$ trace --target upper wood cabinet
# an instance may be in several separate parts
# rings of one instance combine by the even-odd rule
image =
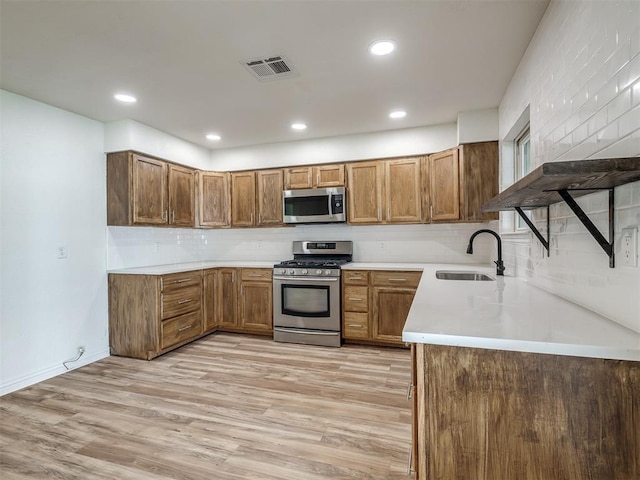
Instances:
[[[195,211],[194,207],[195,197],[194,176],[195,172],[191,169],[169,164],[168,167],[168,196],[169,202],[168,217],[169,215],[168,224],[175,226],[194,227]]]
[[[193,227],[195,223],[194,201],[195,185],[195,175],[194,170],[169,163],[155,158],[127,151],[107,154],[107,225],[165,225]]]
[[[273,226],[282,224],[282,205],[283,173],[281,168],[272,170],[267,170],[243,172],[232,172],[231,177],[231,222],[233,226]]]
[[[461,216],[464,221],[485,221],[496,220],[499,216],[498,212],[482,212],[481,208],[483,204],[498,194],[499,187],[498,182],[499,163],[498,142],[494,141],[460,145],[460,154],[460,169],[461,183],[460,194]]]
[[[382,214],[383,205],[384,173],[384,166],[383,162],[377,161],[371,162],[360,162],[351,164],[347,164],[348,190],[348,221],[352,224],[362,224],[381,223],[383,219]]]
[[[267,170],[257,171],[256,175],[257,189],[257,225],[263,226],[276,225],[281,225],[283,222],[283,200],[282,196],[283,188],[283,173],[282,169],[276,169],[274,170]]]
[[[443,221],[456,221],[460,219],[460,196],[459,163],[458,148],[448,150],[423,158],[423,191],[425,204],[428,208],[426,218],[432,222]]]
[[[349,187],[348,192],[348,210],[349,222],[353,224],[394,223],[422,223],[422,204],[420,186],[420,157],[347,164],[347,171]]]
[[[481,211],[482,204],[490,199],[498,193],[498,141],[460,145],[462,146],[432,155],[423,161],[423,196],[427,222],[454,222],[459,221],[474,222],[498,219],[498,213],[485,213]]]
[[[329,165],[307,166],[284,168],[284,189],[300,189],[322,187],[327,187],[344,186],[345,182],[345,168],[344,164],[327,164]]]
[[[255,225],[255,211],[256,195],[255,172],[252,171],[248,172],[231,172],[231,222],[233,226],[251,226]]]
[[[198,213],[197,218],[199,227],[226,227],[230,226],[231,208],[230,188],[229,179],[229,173],[211,172],[200,171],[198,174],[198,203],[197,201]]]
[[[385,162],[385,187],[386,223],[420,223],[422,220],[422,204],[420,178],[421,158],[407,158],[405,159],[390,160]]]

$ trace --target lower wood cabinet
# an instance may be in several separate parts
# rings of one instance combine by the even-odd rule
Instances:
[[[344,340],[365,341],[394,345],[403,345],[402,336],[402,331],[421,276],[421,272],[415,271],[369,271],[343,270],[342,274],[343,286],[343,336]]]
[[[159,276],[150,275],[109,274],[109,333],[111,354],[146,359],[151,359],[200,336],[204,333],[202,299],[202,271],[192,271]]]
[[[221,268],[218,274],[218,313],[217,328],[224,331],[251,333],[256,334],[273,335],[272,268]]]
[[[415,349],[416,394],[414,414],[415,436],[417,440],[415,459],[416,479],[471,479],[480,480],[513,479],[525,480],[556,479],[582,480],[593,479],[637,479],[640,472],[640,362],[588,358],[434,345],[416,344]]]

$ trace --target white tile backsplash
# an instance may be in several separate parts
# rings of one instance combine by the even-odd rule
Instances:
[[[400,225],[388,226],[311,225],[277,228],[219,229],[207,230],[171,229],[147,227],[107,227],[108,269],[116,269],[152,265],[208,260],[233,261],[278,261],[292,257],[291,248],[293,240],[352,240],[354,244],[354,261],[369,262],[403,262],[481,264],[495,259],[495,241],[487,235],[480,235],[474,242],[474,255],[465,254],[468,240],[472,233],[480,228],[492,228],[497,231],[497,223],[485,224]]]
[[[640,156],[640,14],[640,1],[562,1],[552,0],[507,90],[499,108],[500,138],[504,137],[526,107],[530,107],[531,149],[534,166],[553,161]],[[640,269],[618,265],[614,270],[608,267],[608,257],[564,202],[550,207],[551,256],[547,257],[531,233],[505,235],[505,256],[508,267],[546,289],[604,315],[640,332]],[[640,225],[640,181],[617,188],[615,192],[615,214],[616,250],[620,248],[620,232],[623,227]],[[607,239],[608,235],[608,193],[601,192],[581,197],[577,201]],[[536,221],[540,229],[546,229],[546,221]]]

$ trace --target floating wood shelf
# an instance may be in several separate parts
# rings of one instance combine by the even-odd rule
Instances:
[[[482,210],[486,212],[504,211],[514,209],[518,213],[549,252],[549,218],[547,214],[547,234],[546,240],[524,213],[523,209],[534,209],[565,201],[610,258],[610,267],[614,268],[614,188],[631,182],[640,181],[640,156],[630,158],[619,158],[556,162],[545,163],[483,205]],[[609,241],[604,237],[582,209],[575,201],[574,198],[600,190],[609,190]]]
[[[482,205],[482,211],[491,212],[509,210],[519,207],[523,209],[531,209],[545,206],[563,201],[558,192],[562,190],[570,190],[575,197],[591,193],[596,190],[610,189],[628,183],[640,181],[640,157],[622,158],[556,162],[545,163],[505,190]]]

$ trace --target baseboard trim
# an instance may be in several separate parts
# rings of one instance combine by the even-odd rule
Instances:
[[[0,384],[0,396],[5,395],[65,373],[71,371],[99,360],[110,356],[110,352],[108,348],[83,357],[72,364],[70,369],[66,370],[63,365],[59,364],[42,370],[38,372],[30,374],[14,379],[9,382]]]

